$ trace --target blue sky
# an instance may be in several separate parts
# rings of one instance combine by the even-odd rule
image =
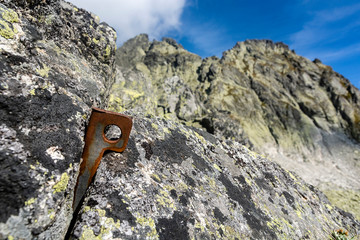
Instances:
[[[281,41],[285,43],[298,54],[312,60],[317,57],[325,64],[330,65],[333,69],[346,77],[356,86],[360,89],[360,2],[352,0],[343,1],[339,0],[275,0],[271,1],[255,0],[250,1],[236,0],[134,0],[71,0],[74,4],[93,12],[117,30],[119,46],[129,38],[141,33],[148,33],[151,38],[160,39],[165,36],[174,38],[188,50],[203,57],[215,55],[220,57],[222,52],[233,47],[237,41],[243,41],[247,39],[270,39],[274,41]]]

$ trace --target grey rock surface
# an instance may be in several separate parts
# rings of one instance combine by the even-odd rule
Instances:
[[[85,123],[92,105],[103,107],[108,95],[109,87],[114,80],[115,41],[116,33],[112,28],[99,22],[95,16],[64,1],[0,1],[0,210],[0,239],[63,239],[72,217],[72,196],[83,146]]]
[[[128,147],[122,154],[110,153],[104,157],[93,183],[89,190],[72,235],[74,239],[327,239],[333,230],[345,227],[353,234],[360,230],[359,222],[346,213],[330,204],[325,195],[312,186],[307,184],[294,173],[286,171],[277,164],[257,154],[235,141],[218,139],[209,133],[159,118],[146,118],[137,115],[134,119],[134,125]]]

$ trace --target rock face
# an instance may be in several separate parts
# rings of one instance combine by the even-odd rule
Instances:
[[[115,42],[116,34],[114,30],[105,24],[100,24],[95,16],[64,1],[0,1],[0,150],[0,239],[63,239],[72,217],[72,196],[83,146],[83,139],[86,119],[93,104],[103,108],[114,76]]]
[[[201,104],[195,95],[193,90],[196,86],[190,87],[190,84],[197,84],[197,78],[196,71],[201,62],[201,58],[184,50],[182,46],[178,44],[174,41],[166,38],[161,42],[154,41],[150,45],[147,35],[139,35],[139,36],[125,43],[123,47],[119,48],[117,51],[116,61],[119,66],[116,83],[112,86],[109,105],[110,108],[119,111],[126,109],[131,109],[140,112],[176,119],[180,119],[191,122],[201,116]]]
[[[217,136],[236,140],[280,163],[283,167],[296,172],[307,181],[328,192],[347,189],[354,191],[355,195],[360,196],[360,183],[357,178],[360,174],[360,92],[345,78],[317,60],[313,62],[294,53],[286,45],[265,40],[249,40],[237,43],[233,48],[223,53],[223,58],[212,57],[201,60],[198,56],[186,51],[172,40],[166,39],[160,42],[149,42],[146,35],[139,35],[117,50],[117,64],[121,73],[112,88],[109,106],[118,110],[133,109],[157,116],[162,116],[204,129]],[[353,205],[360,205],[358,196]]]
[[[115,31],[105,23],[100,23],[97,17],[62,0],[1,0],[0,5],[0,205],[0,239],[64,239],[67,233],[74,239],[158,239],[220,238],[275,239],[326,238],[334,229],[345,228],[355,235],[360,229],[360,223],[351,215],[331,205],[325,196],[313,186],[307,184],[297,175],[283,169],[278,165],[255,153],[231,138],[232,131],[243,143],[254,144],[245,131],[237,133],[237,118],[224,118],[227,125],[220,125],[220,117],[229,113],[220,109],[218,113],[210,108],[216,101],[211,100],[211,91],[200,99],[202,86],[218,82],[210,73],[218,72],[216,65],[220,60],[213,57],[204,61],[199,57],[186,51],[170,38],[160,42],[149,43],[145,34],[132,40],[119,50],[117,60],[121,66],[115,66]],[[110,153],[104,157],[79,213],[74,216],[74,225],[69,224],[73,216],[72,202],[83,146],[84,133],[91,106],[121,110],[125,108],[133,108],[134,126],[127,149],[122,154]],[[356,128],[343,124],[342,134],[357,134]],[[205,128],[208,132],[172,121],[167,118]],[[223,138],[207,133],[225,134]]]
[[[236,142],[230,140],[222,141],[205,132],[176,123],[157,118],[134,117],[134,126],[127,150],[123,154],[111,153],[104,157],[93,184],[88,193],[74,229],[73,235],[75,239],[283,239],[326,239],[332,230],[344,226],[350,229],[357,229],[359,225],[344,212],[332,207],[324,195],[313,187],[302,181],[298,176],[283,169],[277,164],[262,157]]]

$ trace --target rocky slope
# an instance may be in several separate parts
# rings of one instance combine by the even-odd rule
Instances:
[[[203,59],[185,50],[172,39],[149,42],[147,35],[140,35],[125,43],[117,52],[116,60],[120,73],[111,90],[110,105],[115,110],[131,109],[180,121],[188,125],[200,127],[217,136],[236,140],[280,163],[285,168],[296,172],[307,181],[319,187],[331,196],[338,196],[332,191],[343,192],[350,204],[347,210],[354,210],[353,206],[360,206],[360,183],[357,178],[360,174],[360,92],[350,82],[317,59],[312,62],[307,59],[297,55],[282,43],[276,43],[266,40],[249,40],[237,43],[233,48],[223,53],[223,58],[212,57]],[[355,210],[360,220],[360,208]]]
[[[118,55],[118,61],[132,59],[117,72],[115,65],[115,43],[116,35],[113,29],[93,15],[62,0],[10,0],[0,0],[0,208],[0,239],[64,239],[67,232],[73,239],[158,239],[220,238],[275,239],[326,238],[334,229],[345,228],[355,235],[360,231],[360,223],[350,214],[333,206],[322,193],[312,186],[307,184],[297,175],[285,170],[275,163],[249,150],[236,141],[219,138],[201,130],[166,119],[171,118],[218,131],[211,110],[205,110],[208,103],[200,99],[196,91],[198,75],[193,75],[193,71],[203,64],[200,58],[187,52],[170,39],[154,44],[144,45]],[[79,214],[74,216],[74,225],[69,225],[73,216],[72,203],[82,150],[84,133],[91,106],[107,107],[115,109],[132,106],[134,112],[127,113],[134,116],[134,128],[127,148],[123,154],[109,153],[103,159],[93,184],[89,188],[85,201]],[[135,88],[139,81],[149,81],[139,89]],[[157,80],[167,78],[166,83],[155,86]],[[159,50],[169,54],[165,57],[157,56]],[[134,103],[144,103],[148,111],[143,111],[141,105]],[[150,47],[155,53],[146,58]],[[152,91],[162,98],[148,96]],[[173,66],[165,65],[170,60],[174,62]],[[157,119],[150,113],[164,116]],[[151,71],[146,66],[154,65]],[[162,50],[164,44],[168,50]]]
[[[153,117],[145,118],[141,116],[134,116],[134,126],[127,150],[123,154],[113,153],[106,155],[81,210],[72,235],[76,239],[230,239],[327,239],[333,230],[343,227],[356,231],[358,223],[348,217],[347,213],[333,207],[322,193],[302,180],[298,176],[283,169],[279,165],[264,158],[236,142],[229,140],[220,140],[208,133],[173,122]]]
[[[62,239],[72,218],[72,196],[83,146],[85,123],[92,105],[103,107],[111,84],[114,80],[115,31],[105,24],[101,24],[95,16],[63,1],[0,1],[0,157],[0,239]]]

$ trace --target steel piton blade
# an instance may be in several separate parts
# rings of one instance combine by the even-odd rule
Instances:
[[[132,126],[132,118],[122,114],[104,110],[93,107],[92,112],[85,137],[85,144],[82,156],[82,161],[80,167],[80,171],[75,189],[73,207],[74,211],[78,206],[93,178],[99,165],[104,152],[108,150],[112,151],[121,152],[125,150],[129,137]],[[105,135],[105,128],[111,125],[117,125],[121,130],[121,137],[115,140],[107,139]]]

